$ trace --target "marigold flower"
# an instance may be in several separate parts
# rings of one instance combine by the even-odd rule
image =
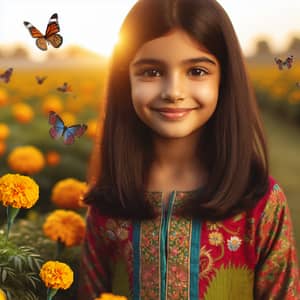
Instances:
[[[65,125],[68,126],[74,125],[76,121],[76,117],[72,113],[68,112],[64,112],[60,114],[60,116],[64,122]]]
[[[91,138],[95,138],[96,136],[98,125],[97,121],[95,120],[89,120],[87,123],[88,128],[87,131],[87,136],[89,136]]]
[[[30,175],[38,172],[43,168],[45,164],[45,160],[43,155],[42,152],[35,147],[33,146],[19,146],[21,147],[17,147],[9,154],[8,159],[8,164],[11,169],[17,172]]]
[[[6,150],[6,143],[0,140],[0,156],[4,154]]]
[[[31,107],[28,105],[24,103],[16,103],[18,104],[14,104],[12,108],[12,113],[14,117],[18,122],[23,123],[30,123],[34,116],[34,113]]]
[[[2,289],[0,289],[0,300],[7,300],[7,299],[6,295]]]
[[[4,123],[0,123],[0,140],[4,140],[5,139],[9,136],[10,132],[9,127]]]
[[[44,101],[42,106],[42,110],[44,114],[48,114],[50,111],[54,111],[59,114],[60,113],[61,113],[63,109],[63,105],[61,101],[61,98],[57,96],[47,96]]]
[[[8,102],[8,95],[5,89],[1,88],[0,89],[0,107],[6,105]]]
[[[54,204],[61,208],[70,209],[77,209],[81,207],[80,201],[84,194],[86,193],[87,189],[87,184],[76,179],[72,178],[68,178],[57,182],[54,186],[52,190],[51,200],[52,200]]]
[[[94,299],[97,300],[127,300],[127,298],[123,296],[120,296],[109,293],[102,293],[99,298]]]
[[[65,245],[69,247],[79,245],[83,240],[85,232],[85,222],[83,218],[78,214],[72,211],[62,210],[55,210],[47,217],[43,225],[44,234],[52,240],[61,242]]]
[[[40,277],[44,283],[47,288],[56,289],[68,289],[71,285],[73,282],[73,272],[71,268],[66,264],[58,261],[48,261],[42,265],[40,272]]]
[[[0,290],[0,300],[6,300],[7,298],[3,290],[1,288]]]
[[[39,197],[39,187],[34,180],[27,176],[23,176],[18,174],[6,174],[0,178],[0,202],[5,206],[10,206],[16,208],[31,208],[37,201]]]
[[[46,153],[46,158],[47,164],[51,166],[55,166],[59,164],[61,158],[59,154],[55,151],[50,151]]]

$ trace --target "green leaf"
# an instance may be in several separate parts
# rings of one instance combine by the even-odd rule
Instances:
[[[2,271],[1,277],[2,279],[2,283],[4,283],[7,277],[7,272],[4,268]]]

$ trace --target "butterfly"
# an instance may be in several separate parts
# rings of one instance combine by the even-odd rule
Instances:
[[[67,84],[69,83],[65,82],[64,82],[62,86],[57,87],[57,89],[58,91],[66,93],[67,92],[72,92],[71,86]]]
[[[65,126],[64,122],[63,121],[58,114],[53,111],[49,111],[49,117],[48,121],[51,126],[52,124],[52,126],[49,131],[50,136],[54,139],[57,139],[62,136],[63,137],[63,141],[65,145],[70,145],[74,143],[75,139],[75,137],[80,137],[84,134],[88,127],[86,124],[78,124],[70,126]]]
[[[11,74],[12,76],[13,68],[8,68],[4,73],[0,74],[0,81],[4,81],[2,82],[8,83],[10,80]]]
[[[57,13],[54,13],[50,18],[47,26],[45,35],[44,35],[35,27],[30,23],[26,21],[24,21],[24,25],[26,26],[30,33],[33,38],[36,38],[36,43],[37,47],[41,50],[46,51],[48,48],[47,43],[51,44],[54,48],[56,48],[60,47],[63,41],[63,40],[62,36],[58,34],[60,30],[58,22],[58,17]]]
[[[284,61],[277,57],[274,58],[275,61],[278,66],[279,70],[281,70],[286,66],[289,70],[292,66],[292,64],[294,59],[293,55],[291,55],[287,57],[285,61]]]
[[[37,76],[35,77],[38,84],[41,85],[47,78],[47,76],[39,77],[41,76]]]

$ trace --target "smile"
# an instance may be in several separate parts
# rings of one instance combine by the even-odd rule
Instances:
[[[196,108],[187,108],[177,109],[163,108],[161,109],[153,109],[157,112],[165,119],[170,120],[177,120],[181,119],[186,116],[193,110]]]

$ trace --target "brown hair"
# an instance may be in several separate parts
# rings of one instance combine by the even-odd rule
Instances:
[[[205,126],[202,149],[201,162],[205,162],[209,177],[204,189],[186,202],[183,212],[186,215],[213,220],[221,219],[250,208],[267,192],[269,174],[266,144],[253,90],[249,83],[243,56],[237,37],[231,22],[223,8],[214,0],[139,0],[126,17],[120,31],[121,43],[116,46],[112,56],[106,93],[105,118],[102,134],[98,141],[91,167],[93,178],[93,183],[85,199],[86,203],[96,205],[104,215],[137,219],[150,218],[154,215],[144,196],[144,188],[152,157],[152,148],[150,130],[137,116],[132,105],[129,75],[129,65],[138,49],[146,42],[164,35],[174,28],[180,28],[202,44],[218,59],[221,69],[221,79],[217,109]]]

